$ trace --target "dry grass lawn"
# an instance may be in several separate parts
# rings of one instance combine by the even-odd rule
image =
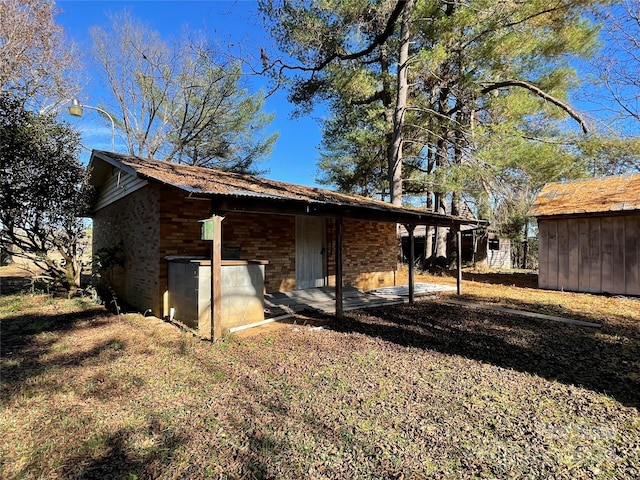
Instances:
[[[327,328],[310,329],[303,318],[279,328],[257,329],[213,344],[202,342],[157,319],[133,315],[116,317],[82,299],[65,300],[29,294],[0,296],[1,355],[0,440],[0,469],[3,478],[120,478],[129,479],[158,478],[579,478],[634,479],[640,477],[640,307],[638,300],[556,292],[509,286],[517,277],[477,276],[464,282],[464,299],[600,322],[602,329],[592,329],[486,311],[465,309],[431,301],[347,313],[345,320],[313,318]],[[449,278],[422,277],[426,281],[455,282]]]

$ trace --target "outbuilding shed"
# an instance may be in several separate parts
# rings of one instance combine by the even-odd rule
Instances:
[[[118,296],[141,311],[149,311],[158,316],[196,315],[191,324],[205,338],[216,338],[240,324],[251,324],[260,320],[263,291],[272,292],[335,286],[336,312],[342,312],[342,285],[352,285],[363,290],[395,285],[397,250],[396,225],[436,225],[457,228],[468,220],[422,210],[399,207],[373,199],[238,174],[147,159],[101,151],[93,151],[90,163],[91,183],[98,189],[98,196],[93,207],[93,252],[120,255],[125,264],[110,271],[112,286]]]
[[[461,229],[462,249],[462,264],[472,264],[476,266],[483,266],[494,269],[512,269],[511,254],[511,244],[510,240],[499,235],[499,233],[483,224],[479,225],[465,225]],[[419,226],[414,229],[414,249],[416,253],[416,261],[420,264],[425,264],[425,258],[429,259],[435,252],[427,252],[428,246],[435,247],[436,241],[436,233],[434,229],[430,229],[425,226]],[[409,240],[409,231],[401,225],[400,232],[402,239],[403,262],[408,262],[410,245]],[[427,235],[431,235],[431,242],[428,241]],[[446,235],[451,235],[455,233],[449,231]],[[437,263],[437,260],[433,259]]]
[[[547,184],[537,197],[528,214],[537,218],[539,235],[539,287],[547,289],[631,295],[640,295],[640,174]]]

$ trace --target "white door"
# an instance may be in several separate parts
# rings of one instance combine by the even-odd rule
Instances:
[[[325,286],[325,239],[326,235],[324,218],[298,216],[296,219],[296,289],[305,289]]]

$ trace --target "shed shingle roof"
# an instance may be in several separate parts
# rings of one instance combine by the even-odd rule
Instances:
[[[94,150],[92,158],[96,157],[116,166],[121,166],[141,178],[173,186],[189,193],[207,196],[221,196],[268,201],[301,202],[326,205],[342,208],[353,208],[373,210],[386,215],[397,214],[409,219],[413,216],[428,218],[439,223],[478,223],[476,219],[463,219],[412,208],[394,206],[389,203],[367,197],[345,194],[329,190],[292,184],[253,176],[142,158],[110,152]]]
[[[586,214],[631,211],[640,210],[640,174],[628,175],[548,184],[541,190],[529,211],[527,215],[536,217],[547,216]]]

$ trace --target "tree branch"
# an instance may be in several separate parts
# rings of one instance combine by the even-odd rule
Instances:
[[[390,92],[383,90],[379,90],[372,95],[364,99],[352,101],[349,103],[352,105],[367,105],[373,103],[378,100],[391,102],[391,96]]]
[[[482,94],[486,94],[490,92],[501,88],[514,87],[519,87],[527,89],[536,95],[553,104],[565,111],[570,116],[580,125],[584,133],[588,134],[588,129],[585,121],[571,106],[547,93],[540,88],[528,82],[520,80],[506,80],[508,81],[496,82],[487,84],[481,91]]]
[[[254,73],[263,74],[277,67],[278,67],[278,76],[279,78],[284,70],[294,70],[313,73],[321,71],[336,59],[341,61],[348,60],[355,60],[366,56],[373,52],[375,48],[385,43],[394,32],[395,24],[402,13],[406,5],[406,0],[401,0],[397,2],[386,23],[385,29],[374,37],[371,43],[365,48],[357,52],[341,54],[336,51],[332,52],[325,58],[317,64],[312,66],[293,65],[289,65],[283,62],[279,59],[274,60],[269,65],[265,64],[261,72],[254,70]]]

